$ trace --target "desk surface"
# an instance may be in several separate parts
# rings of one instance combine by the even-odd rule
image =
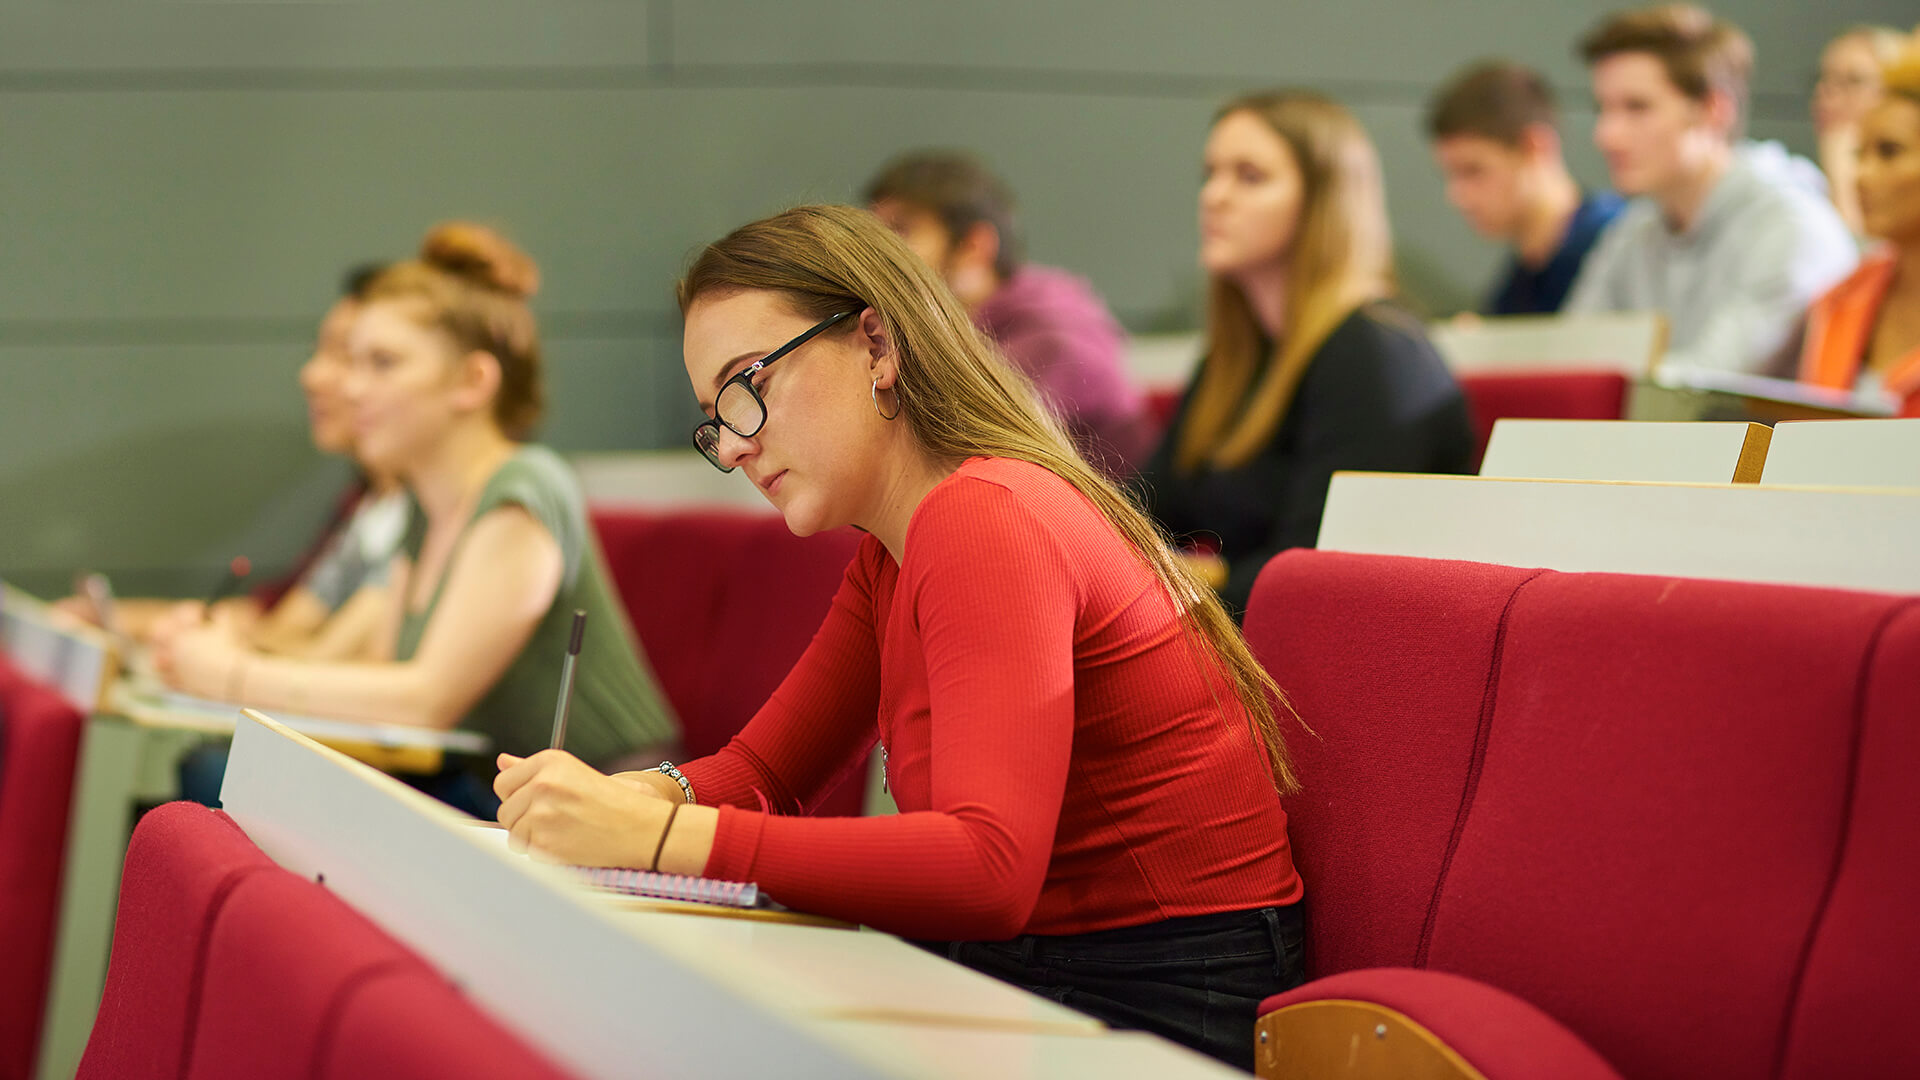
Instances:
[[[1325,550],[1463,560],[1576,572],[1615,572],[1920,594],[1920,564],[1913,559],[1913,538],[1920,535],[1920,492],[1828,488],[1506,479],[1479,477],[1343,472],[1333,478],[1316,546]]]
[[[738,1074],[849,1077],[1071,1076],[1210,1077],[1234,1075],[1210,1060],[1155,1037],[1108,1032],[1090,1019],[877,932],[610,909],[569,873],[512,855],[463,816],[262,718],[240,725],[223,797],[230,815],[276,860],[302,874],[325,872],[328,887],[467,987],[473,1001],[583,1077],[627,1076],[638,1054],[661,1076]]]
[[[119,653],[112,636],[56,611],[36,597],[0,582],[0,652],[5,652],[26,675],[53,686],[78,709],[89,713],[98,706],[118,669]]]
[[[1920,418],[1786,421],[1775,426],[1763,481],[1770,484],[1799,485],[1920,488]]]
[[[186,695],[142,680],[123,679],[111,686],[106,703],[108,710],[139,725],[231,735],[240,721],[243,706]],[[436,729],[394,724],[379,724],[275,713],[277,719],[290,728],[322,742],[348,741],[390,748],[414,748],[482,754],[491,746],[487,736],[469,731]]]

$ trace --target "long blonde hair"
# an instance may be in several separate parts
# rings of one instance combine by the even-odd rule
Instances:
[[[976,328],[948,288],[904,243],[867,211],[841,206],[803,206],[745,226],[703,249],[677,287],[682,314],[704,294],[768,290],[783,295],[801,316],[818,320],[842,311],[873,308],[886,328],[898,358],[899,375],[895,385],[902,417],[922,450],[939,462],[986,456],[1024,460],[1050,470],[1082,493],[1135,549],[1171,597],[1190,642],[1203,642],[1217,670],[1232,686],[1256,739],[1265,749],[1277,788],[1286,794],[1298,788],[1276,721],[1276,707],[1286,707],[1286,698],[1253,655],[1215,595],[1174,553],[1153,522],[1124,494],[1082,458],[1025,381]]]
[[[1292,397],[1315,352],[1333,330],[1359,306],[1393,292],[1392,247],[1378,154],[1363,128],[1347,110],[1331,100],[1306,91],[1259,92],[1232,100],[1216,113],[1214,123],[1241,112],[1262,119],[1286,145],[1302,177],[1298,225],[1288,256],[1286,322],[1272,357],[1263,355],[1263,331],[1241,286],[1222,276],[1210,278],[1207,300],[1207,354],[1174,446],[1175,467],[1188,472],[1207,466],[1228,470],[1246,464],[1271,441],[1288,411]]]

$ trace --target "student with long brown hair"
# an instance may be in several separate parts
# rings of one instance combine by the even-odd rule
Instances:
[[[1153,1030],[1249,1068],[1256,1003],[1300,980],[1300,882],[1292,864],[1280,794],[1295,784],[1275,717],[1281,698],[1215,597],[1171,551],[1147,517],[1083,458],[938,277],[872,214],[848,207],[802,207],[744,227],[704,249],[680,284],[686,369],[708,419],[693,440],[720,469],[742,469],[799,535],[852,525],[868,533],[815,640],[768,703],[721,753],[680,766],[608,778],[559,751],[501,760],[499,818],[516,845],[555,860],[755,881],[780,902],[916,938],[949,957],[1122,1026]],[[866,758],[877,737],[899,816],[839,819],[798,816]],[[751,639],[710,643],[717,649],[753,649]]]
[[[605,765],[678,742],[674,720],[640,654],[590,533],[582,494],[568,466],[552,450],[526,441],[542,410],[541,355],[536,324],[526,301],[537,285],[537,269],[528,257],[497,234],[480,226],[453,222],[430,231],[417,258],[391,265],[368,284],[350,335],[343,395],[354,416],[356,453],[369,466],[402,478],[417,506],[392,575],[386,616],[369,662],[315,662],[256,654],[222,622],[192,626],[161,643],[156,656],[171,682],[194,694],[309,715],[480,731],[509,752],[529,753],[546,744],[574,610],[587,610],[590,622],[576,672],[567,744],[585,759]],[[492,813],[491,792],[456,770],[435,790],[457,805]]]
[[[1314,546],[1332,472],[1340,469],[1463,473],[1470,465],[1474,442],[1463,396],[1414,317],[1384,301],[1394,292],[1391,243],[1378,155],[1361,126],[1342,106],[1310,92],[1274,91],[1237,98],[1218,111],[1207,141],[1200,195],[1200,262],[1209,275],[1206,311],[1206,355],[1158,450],[1141,474],[1149,509],[1176,536],[1196,538],[1218,550],[1187,558],[1214,581],[1230,611],[1243,611],[1255,579],[1269,558],[1286,548]]]

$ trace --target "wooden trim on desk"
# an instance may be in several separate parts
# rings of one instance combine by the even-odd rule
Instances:
[[[1399,1012],[1371,1002],[1335,999],[1290,1005],[1258,1018],[1255,1037],[1256,1075],[1264,1080],[1306,1080],[1310,1078],[1337,1077],[1353,1080],[1486,1080],[1485,1076],[1427,1028]]]
[[[1737,484],[1760,484],[1772,436],[1772,428],[1764,424],[1749,422],[1731,481]]]

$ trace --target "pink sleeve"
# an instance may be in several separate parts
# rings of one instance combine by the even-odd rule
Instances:
[[[879,666],[871,588],[879,543],[868,539],[850,565],[823,624],[786,678],[738,735],[717,753],[681,766],[700,803],[763,810],[777,814],[797,814],[835,789],[848,770],[861,766],[877,737]],[[725,643],[731,650],[751,650],[755,643],[750,639]]]
[[[939,503],[922,506],[909,539],[913,576],[903,579],[890,618],[914,620],[925,656],[931,711],[931,810],[888,817],[849,819],[784,818],[723,808],[707,876],[756,882],[782,903],[919,938],[995,940],[1014,936],[1027,924],[1045,879],[1065,788],[1074,730],[1073,649],[1080,588],[1052,536],[1001,487],[986,481],[964,480],[930,496]]]

